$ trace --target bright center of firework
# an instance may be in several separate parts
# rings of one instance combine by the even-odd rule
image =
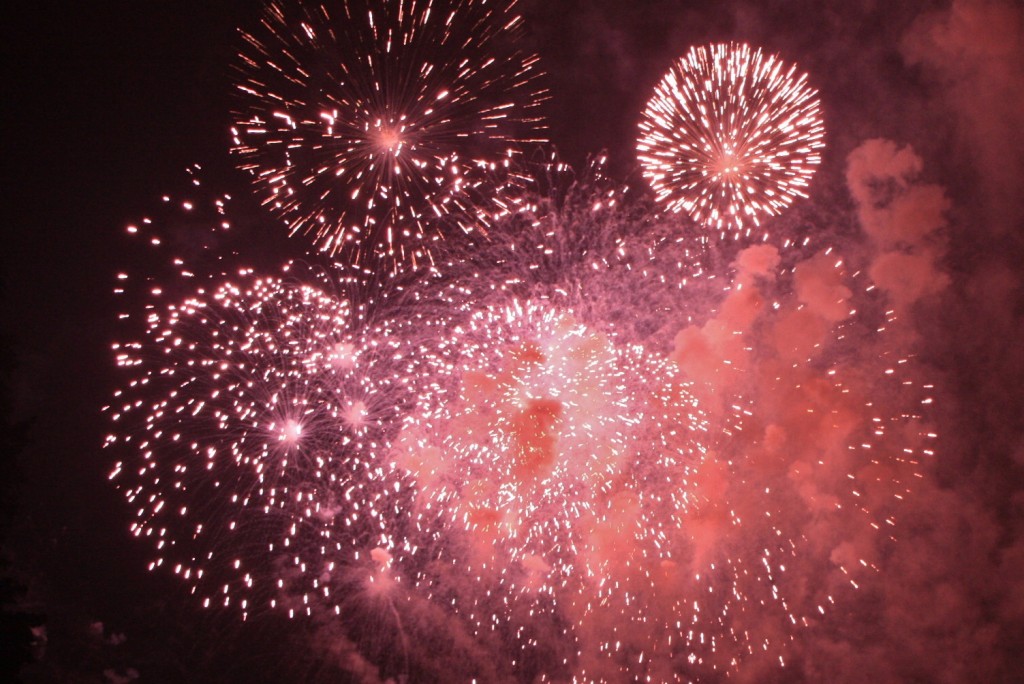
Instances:
[[[287,419],[281,428],[280,439],[286,446],[293,446],[297,444],[301,437],[303,429],[301,423],[293,419]]]
[[[377,128],[373,139],[379,152],[384,154],[397,155],[399,154],[405,142],[405,138],[402,130],[398,127],[391,125],[382,125]]]
[[[726,147],[718,157],[716,161],[709,165],[710,171],[726,180],[732,180],[741,174],[745,166],[744,160],[738,156],[735,152]]]
[[[366,403],[360,400],[351,403],[344,412],[343,419],[347,425],[354,429],[365,427],[368,416],[368,409]]]
[[[576,322],[572,316],[540,304],[516,305],[507,309],[482,311],[452,341],[463,356],[449,367],[450,382],[441,383],[408,423],[399,448],[398,463],[415,476],[421,492],[449,516],[449,525],[466,530],[488,555],[499,547],[521,566],[552,568],[563,577],[582,565],[602,567],[607,561],[594,539],[618,535],[640,541],[652,538],[686,509],[683,492],[702,451],[696,438],[704,420],[670,364],[638,348],[622,346]],[[680,399],[671,417],[665,415],[662,391]],[[663,420],[671,421],[671,428],[656,427]]]
[[[353,344],[349,342],[339,342],[334,346],[329,355],[329,361],[336,369],[341,370],[352,369],[355,365],[355,348]]]

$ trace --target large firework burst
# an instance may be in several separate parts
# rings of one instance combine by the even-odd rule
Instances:
[[[495,170],[508,163],[509,146],[539,139],[544,134],[538,109],[545,93],[538,83],[537,58],[519,51],[521,20],[515,13],[515,0],[489,2],[482,0],[347,0],[303,7],[286,1],[271,3],[258,30],[244,34],[238,89],[241,95],[233,133],[242,168],[251,171],[265,203],[295,232],[310,233],[321,250],[345,256],[355,265],[386,272],[431,261],[433,245],[449,229],[472,231],[484,227],[505,208],[495,183]]]
[[[781,662],[793,632],[831,605],[836,587],[790,579],[786,569],[808,544],[802,520],[838,518],[835,561],[845,578],[872,564],[864,540],[893,524],[892,504],[908,491],[921,436],[915,413],[876,409],[875,376],[898,372],[907,359],[878,349],[879,317],[854,318],[854,276],[829,248],[739,247],[686,231],[603,175],[600,160],[579,176],[554,155],[515,168],[525,182],[501,192],[503,148],[536,133],[534,66],[508,42],[519,24],[510,3],[351,0],[335,8],[270,5],[260,33],[245,34],[236,147],[267,200],[293,230],[316,232],[319,248],[347,259],[323,268],[287,265],[282,276],[231,270],[203,243],[204,269],[172,259],[172,272],[190,285],[181,297],[151,283],[140,340],[117,345],[118,362],[134,375],[110,409],[119,429],[109,440],[134,449],[113,474],[135,510],[134,533],[154,543],[153,567],[170,566],[209,605],[239,606],[246,616],[271,607],[331,620],[384,675],[426,680],[690,681],[734,671],[747,658]],[[645,114],[640,156],[662,202],[720,230],[745,230],[801,194],[818,160],[822,131],[816,97],[792,68],[744,45],[693,49],[669,74]],[[488,228],[488,238],[433,245],[444,224]],[[379,291],[351,278],[352,271],[386,276]],[[444,266],[429,273],[398,273],[424,261]],[[228,225],[218,198],[214,238]],[[856,354],[858,363],[836,372],[842,353]]]
[[[835,373],[815,357],[861,327],[836,328],[850,316],[841,264],[827,253],[807,259],[793,249],[797,292],[812,285],[827,296],[796,301],[765,281],[777,266],[778,252],[767,245],[741,252],[731,268],[702,269],[700,239],[663,241],[669,226],[636,217],[637,209],[599,183],[590,192],[577,182],[532,200],[470,258],[453,260],[446,277],[412,287],[406,296],[367,302],[347,292],[342,270],[289,268],[287,276],[219,275],[184,297],[154,291],[142,341],[119,346],[120,363],[136,376],[116,401],[117,441],[136,448],[115,476],[136,511],[135,533],[155,544],[154,565],[174,568],[208,604],[238,606],[248,614],[273,607],[335,621],[366,657],[397,674],[424,671],[453,657],[431,634],[462,635],[454,642],[476,654],[456,669],[460,677],[621,681],[622,676],[680,681],[720,676],[757,652],[780,662],[793,629],[832,602],[833,587],[803,587],[785,571],[807,544],[796,521],[804,511],[840,516],[842,533],[858,540],[892,522],[885,491],[904,493],[913,462],[892,453],[914,432],[913,416],[878,414],[870,375],[893,360],[861,358],[858,374]],[[841,559],[852,581],[868,558],[851,549]],[[813,435],[813,447],[802,446],[801,431]]]
[[[797,197],[806,197],[805,189],[820,160],[824,131],[817,92],[808,85],[806,74],[797,75],[797,67],[744,44],[718,44],[694,48],[678,60],[658,85],[643,114],[637,148],[644,174],[662,203],[672,212],[686,211],[695,221],[718,231],[749,234],[764,216],[777,214]]]
[[[669,555],[666,533],[695,502],[687,502],[688,480],[700,464],[706,426],[700,411],[667,361],[659,361],[638,347],[619,345],[588,330],[569,314],[546,305],[514,301],[505,307],[475,311],[441,347],[456,358],[439,364],[444,370],[407,420],[403,461],[415,476],[419,487],[465,532],[491,540],[513,564],[548,568],[541,583],[564,582],[572,575],[597,573],[603,561],[592,553],[593,541],[607,525],[634,539],[651,539]],[[626,499],[636,516],[620,520]],[[662,498],[663,483],[672,483]]]

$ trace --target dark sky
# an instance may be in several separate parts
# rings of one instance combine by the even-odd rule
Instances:
[[[934,423],[940,425],[935,460],[924,468],[924,485],[906,516],[899,548],[885,556],[873,590],[840,610],[847,622],[805,637],[796,666],[778,677],[786,681],[1012,681],[1024,635],[1024,429],[1024,351],[1019,339],[1024,331],[1024,206],[1019,196],[1024,160],[1020,132],[1024,119],[1024,34],[1020,4],[993,0],[905,3],[871,2],[537,0],[524,5],[531,42],[551,76],[551,138],[572,163],[608,148],[613,173],[636,180],[632,149],[638,112],[671,59],[698,42],[749,40],[802,65],[821,92],[829,134],[813,207],[819,216],[834,209],[837,236],[858,219],[863,229],[859,256],[867,265],[877,252],[927,254],[924,286],[894,285],[888,290],[908,311],[901,340],[921,361],[921,375],[937,383]],[[270,681],[276,664],[250,655],[311,633],[267,620],[244,628],[223,616],[196,618],[180,585],[144,571],[145,555],[128,535],[129,514],[107,477],[113,458],[100,447],[109,425],[100,410],[120,380],[108,348],[116,337],[113,277],[132,257],[123,237],[123,225],[152,209],[162,192],[181,185],[184,167],[199,161],[233,193],[247,190],[227,153],[231,74],[238,27],[254,21],[254,2],[25,2],[4,21],[4,238],[0,252],[0,328],[8,372],[3,407],[8,424],[31,423],[25,445],[4,457],[13,515],[4,545],[14,573],[29,590],[21,608],[47,617],[51,648],[32,681],[103,681],[103,669],[137,667],[146,681],[215,681],[218,670],[229,680]],[[878,237],[871,227],[892,219],[858,211],[885,178],[910,190],[911,222],[929,213],[921,185],[940,186],[945,218],[928,244]],[[346,667],[321,665],[311,656],[284,678],[328,680]],[[124,649],[88,640],[89,621],[129,635]],[[907,144],[923,170],[902,173],[892,151]],[[273,260],[280,242],[253,248],[252,260]],[[863,147],[864,141],[881,138],[895,142],[888,157],[884,145]],[[267,227],[242,227],[263,236]]]

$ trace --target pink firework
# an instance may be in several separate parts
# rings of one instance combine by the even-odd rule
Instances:
[[[289,2],[272,2],[257,31],[242,33],[246,44],[240,55],[239,105],[232,134],[242,168],[251,172],[265,204],[295,233],[309,233],[320,250],[345,257],[353,265],[391,272],[432,262],[435,242],[453,227],[458,233],[482,230],[502,209],[494,172],[508,163],[511,146],[544,137],[538,109],[546,94],[538,82],[537,57],[521,53],[516,46],[521,26],[514,0],[497,2],[474,0],[389,0],[385,2],[348,1],[303,7]]]
[[[330,592],[351,567],[371,563],[372,550],[393,554],[396,501],[405,496],[402,476],[387,466],[386,456],[402,407],[409,403],[410,375],[403,373],[407,355],[387,327],[361,328],[361,315],[348,302],[315,287],[281,279],[244,276],[150,313],[144,341],[117,345],[119,364],[137,374],[112,407],[113,418],[125,431],[110,439],[134,446],[139,458],[131,465],[118,464],[114,474],[136,511],[135,534],[150,540],[157,552],[152,567],[169,566],[209,603],[236,604],[245,612],[283,603],[289,611],[308,610],[309,595],[339,605]]]
[[[637,149],[643,172],[660,202],[671,212],[685,211],[696,222],[724,234],[749,235],[765,216],[776,215],[798,197],[806,197],[806,188],[820,160],[824,131],[817,91],[808,85],[806,74],[797,74],[797,67],[747,45],[729,43],[693,48],[675,63],[656,88],[642,115]]]
[[[401,461],[416,479],[419,490],[447,514],[451,525],[486,541],[489,551],[499,548],[511,573],[535,574],[532,583],[561,584],[574,575],[599,573],[607,560],[596,551],[595,539],[612,531],[655,549],[659,544],[670,555],[664,534],[695,503],[687,501],[688,482],[700,465],[707,426],[701,412],[670,364],[636,346],[619,344],[577,322],[571,314],[542,303],[514,301],[506,306],[477,311],[441,346],[456,358],[438,362],[437,378],[405,423]],[[620,517],[626,500],[636,516]],[[520,583],[510,577],[511,588]]]
[[[127,453],[111,475],[132,506],[133,532],[153,548],[152,566],[179,574],[205,606],[302,616],[353,644],[361,666],[398,681],[717,681],[746,667],[753,679],[786,662],[800,629],[813,626],[877,567],[934,433],[925,432],[912,402],[932,400],[908,370],[912,361],[886,331],[897,318],[833,247],[782,235],[785,250],[709,240],[706,228],[742,235],[802,195],[819,160],[823,133],[816,94],[792,67],[743,45],[693,49],[662,82],[641,123],[640,159],[658,197],[641,201],[603,174],[603,158],[578,174],[552,153],[535,165],[512,163],[506,150],[537,135],[535,63],[510,46],[520,23],[511,3],[466,0],[351,1],[306,9],[273,2],[242,53],[235,150],[268,206],[295,231],[310,232],[335,263],[322,269],[291,264],[262,278],[219,253],[231,231],[224,197],[202,204],[213,216],[212,231],[183,243],[190,257],[168,259],[174,285],[122,272],[118,290],[145,283],[144,322],[133,341],[115,345],[119,365],[132,375],[109,409],[117,428],[108,441]],[[129,230],[163,252],[169,243],[145,222]],[[689,212],[701,229],[652,207]],[[197,204],[167,198],[166,205],[193,214]]]

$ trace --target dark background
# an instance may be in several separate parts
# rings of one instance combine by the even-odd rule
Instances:
[[[21,3],[3,22],[4,213],[0,260],[0,368],[3,373],[3,561],[5,626],[47,625],[48,647],[29,671],[34,681],[106,681],[134,666],[145,681],[344,681],[340,672],[293,648],[310,635],[306,627],[267,616],[244,626],[233,616],[195,612],[180,584],[145,570],[146,554],[128,534],[130,512],[107,479],[114,457],[100,447],[109,425],[100,410],[120,380],[109,349],[116,336],[113,276],[132,257],[123,237],[124,225],[150,210],[168,187],[180,187],[186,165],[200,161],[224,187],[243,195],[247,186],[227,155],[232,63],[238,27],[255,20],[256,2],[122,1]],[[632,149],[638,112],[670,61],[692,44],[727,39],[750,40],[801,64],[823,94],[830,144],[822,171],[826,188],[841,185],[845,156],[862,138],[882,136],[913,144],[949,188],[962,228],[953,238],[957,312],[969,310],[972,278],[992,252],[1020,253],[1020,232],[1011,215],[999,246],[979,245],[968,219],[984,200],[978,192],[980,174],[958,163],[957,124],[933,93],[942,87],[903,63],[899,38],[931,3],[701,2],[534,1],[525,5],[532,43],[550,74],[552,139],[572,163],[607,147],[615,173],[635,179]],[[1003,550],[1014,545],[1020,531],[1020,393],[1006,387],[1020,367],[1011,351],[1001,362],[985,365],[986,345],[974,339],[931,349],[932,360],[946,365],[946,390],[963,411],[946,431],[946,455],[936,478],[970,478],[994,492]],[[1018,265],[1005,312],[972,323],[994,335],[1020,334],[1019,262],[1004,256],[1004,263]],[[1000,642],[1020,636],[1018,618],[987,606],[993,625],[1017,625]],[[971,324],[972,319],[951,317],[935,326],[946,335]],[[1016,566],[984,558],[967,561],[1008,573]]]

